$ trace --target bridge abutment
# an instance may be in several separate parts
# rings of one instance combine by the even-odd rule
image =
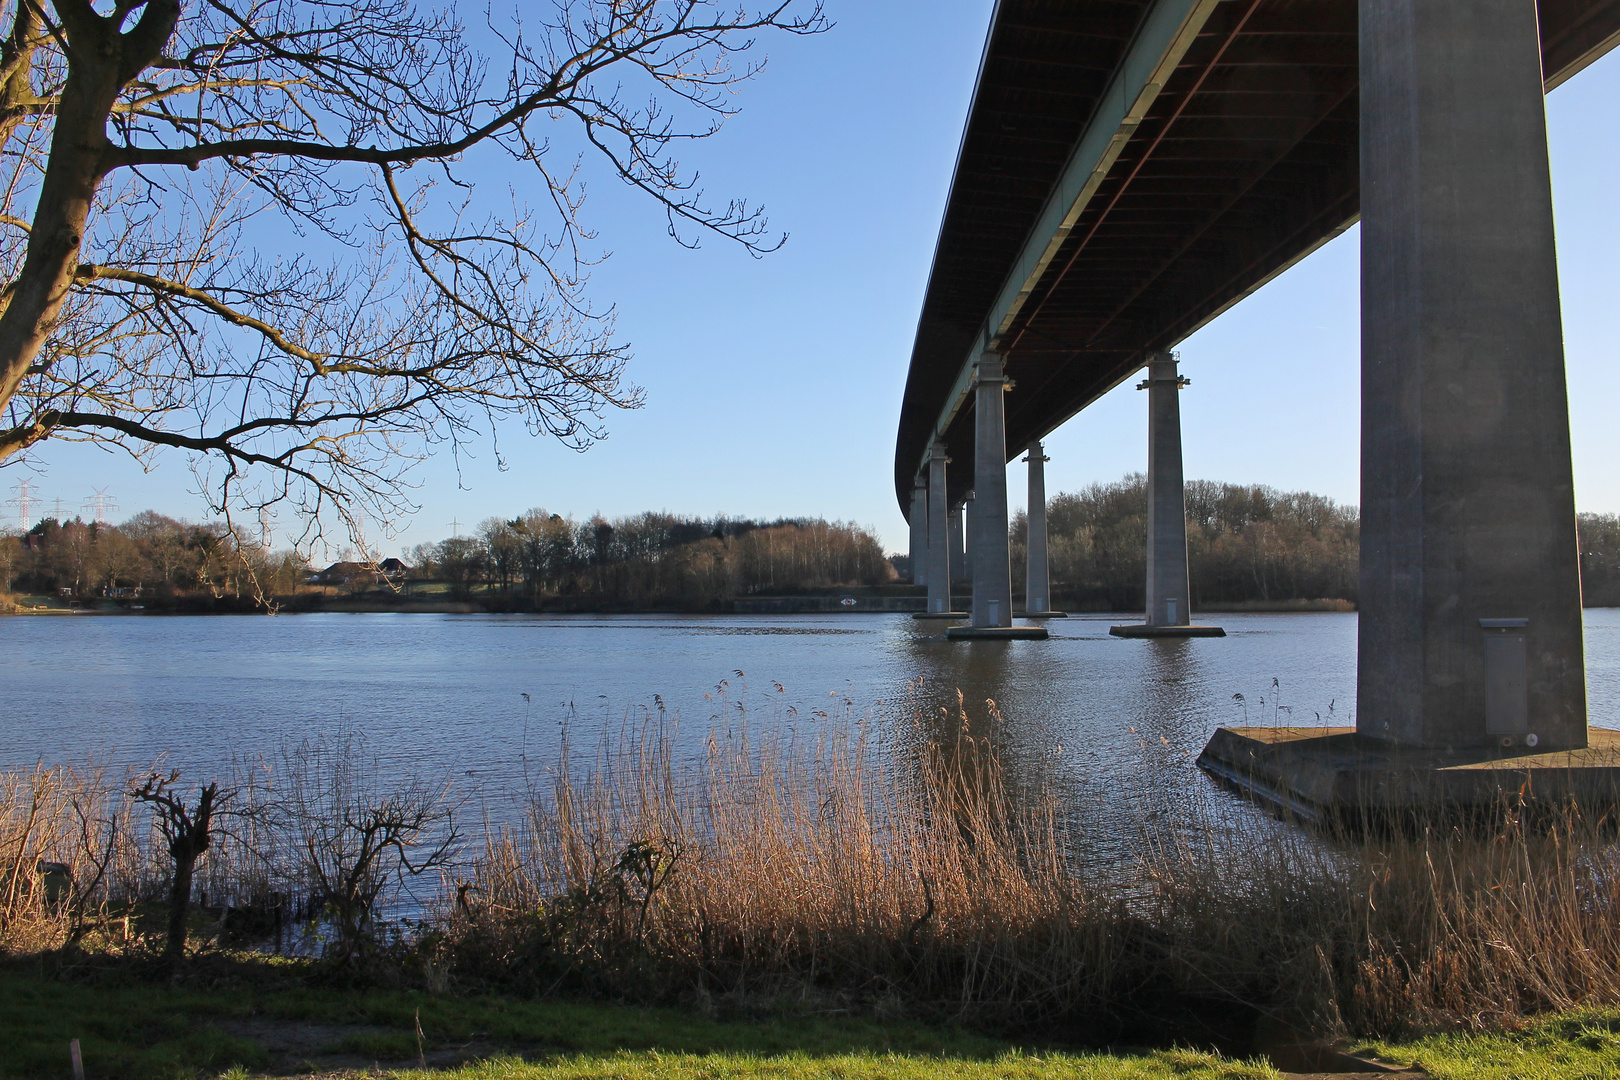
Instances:
[[[1587,746],[1583,644],[1572,472],[1537,9],[1533,0],[1361,0],[1362,518],[1357,728],[1361,735],[1416,748],[1525,747],[1572,749]]]

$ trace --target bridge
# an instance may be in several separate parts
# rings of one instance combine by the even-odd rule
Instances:
[[[951,516],[965,508],[974,605],[956,636],[1026,636],[1039,628],[1014,625],[1007,543],[1006,464],[1028,452],[1032,493],[1028,615],[1047,610],[1041,438],[1114,387],[1149,369],[1149,587],[1143,634],[1192,633],[1182,508],[1176,344],[1360,219],[1363,274],[1362,570],[1359,723],[1364,734],[1415,746],[1472,745],[1507,737],[1547,747],[1585,746],[1586,721],[1574,512],[1543,96],[1620,42],[1620,0],[998,0],[994,9],[918,325],[900,417],[894,469],[897,497],[911,524],[915,579],[929,587],[931,614],[950,614]]]

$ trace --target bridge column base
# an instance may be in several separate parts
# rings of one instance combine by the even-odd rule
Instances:
[[[1352,728],[1246,728],[1219,728],[1197,759],[1197,765],[1215,780],[1284,815],[1308,823],[1368,827],[1426,824],[1442,816],[1472,817],[1488,821],[1493,813],[1516,808],[1562,812],[1572,800],[1589,812],[1620,806],[1620,732],[1591,728],[1588,747],[1574,752],[1545,753],[1522,746],[1450,750],[1402,747],[1360,735]]]
[[[948,640],[1044,640],[1048,638],[1048,630],[1042,626],[1017,626],[995,627],[960,626],[947,628],[945,635]]]
[[[1113,636],[1124,638],[1177,638],[1200,637],[1223,637],[1227,634],[1222,627],[1210,625],[1190,625],[1156,626],[1145,624],[1112,625],[1109,632]]]

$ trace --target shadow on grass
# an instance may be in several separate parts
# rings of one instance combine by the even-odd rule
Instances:
[[[363,1068],[378,1063],[442,1066],[501,1055],[536,1061],[640,1051],[679,1055],[812,1056],[893,1055],[986,1062],[1013,1051],[1014,1044],[962,1029],[868,1016],[816,1015],[709,1018],[684,1009],[635,1007],[593,1002],[427,994],[418,990],[346,989],[309,986],[306,966],[295,962],[231,960],[217,955],[188,966],[177,980],[161,981],[134,964],[13,964],[0,968],[0,1016],[4,1017],[6,1053],[0,1055],[0,1078],[65,1075],[69,1041],[78,1038],[89,1077],[139,1080],[217,1073],[234,1067],[273,1072]]]

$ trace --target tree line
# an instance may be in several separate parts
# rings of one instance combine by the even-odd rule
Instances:
[[[778,519],[770,522],[720,517],[704,519],[653,511],[609,520],[597,515],[584,521],[536,509],[512,519],[489,518],[471,535],[416,546],[408,553],[415,577],[447,582],[457,595],[491,594],[511,603],[538,603],[546,600],[607,602],[627,606],[715,607],[746,594],[800,592],[844,586],[874,586],[893,581],[896,575],[876,535],[855,524],[814,519]]]
[[[489,518],[472,533],[411,547],[404,561],[346,558],[323,568],[300,550],[272,551],[221,522],[190,524],[148,510],[119,525],[43,519],[23,535],[0,536],[0,594],[15,592],[79,600],[236,600],[251,604],[308,602],[329,592],[444,595],[500,607],[673,607],[683,609],[722,609],[737,596],[881,585],[897,577],[876,535],[858,525],[807,518],[772,520],[685,517],[653,511],[609,520],[597,515],[584,521],[536,509],[514,518]]]
[[[22,535],[0,535],[0,597],[13,592],[77,599],[135,596],[158,600],[186,597],[256,601],[265,597],[292,594],[305,584],[311,566],[307,556],[295,550],[272,551],[222,522],[188,523],[151,511],[145,511],[116,526],[46,517]]]
[[[1358,595],[1360,526],[1358,509],[1309,492],[1288,492],[1267,486],[1191,481],[1185,489],[1190,586],[1194,605],[1327,599],[1355,603]],[[1054,605],[1107,610],[1134,610],[1144,604],[1147,488],[1145,475],[1131,474],[1117,482],[1093,484],[1081,491],[1056,495],[1048,503],[1049,556]],[[1620,516],[1581,513],[1578,519],[1584,599],[1588,606],[1620,606]],[[1021,594],[1027,546],[1027,516],[1021,512],[1011,526],[1015,587]]]
[[[577,519],[536,508],[514,518],[489,518],[470,534],[414,546],[396,569],[383,574],[377,561],[343,561],[323,571],[301,550],[272,551],[222,522],[189,523],[146,510],[118,526],[45,518],[24,535],[0,536],[0,592],[95,598],[139,596],[159,606],[295,604],[326,593],[439,594],[503,609],[532,608],[725,610],[736,597],[889,584],[899,577],[874,533],[858,525],[807,518],[764,521],[648,512],[626,517]],[[1359,567],[1358,510],[1317,494],[1195,480],[1185,486],[1190,580],[1194,605],[1313,600],[1357,601]],[[1132,611],[1143,604],[1147,498],[1145,477],[1135,475],[1051,498],[1047,509],[1054,604],[1079,609]],[[1589,606],[1620,606],[1620,515],[1582,514],[1578,518],[1584,602]],[[1011,525],[1015,589],[1022,593],[1028,518],[1021,512]]]

